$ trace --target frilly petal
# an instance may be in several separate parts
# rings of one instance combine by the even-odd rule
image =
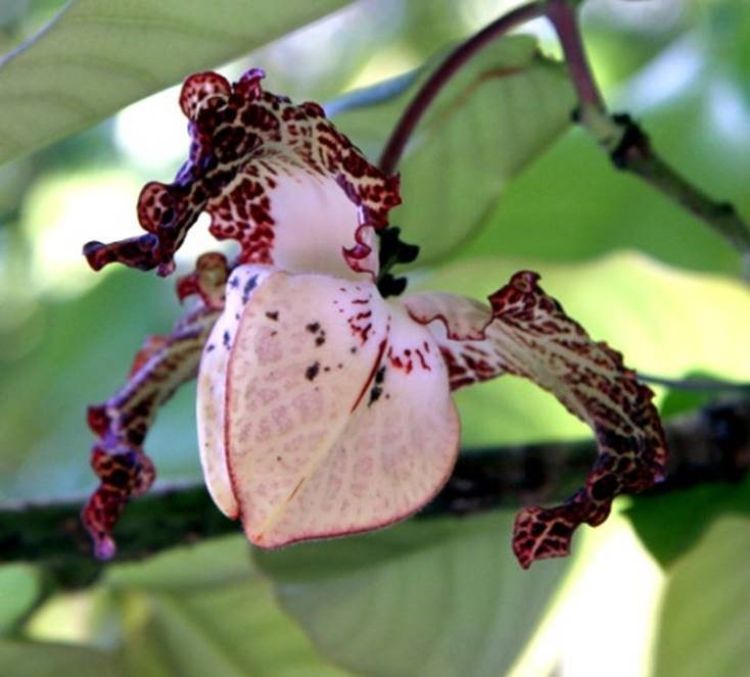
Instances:
[[[212,96],[226,97],[231,94],[232,86],[224,77],[214,72],[195,73],[185,80],[179,98],[179,105],[185,116],[191,120],[196,120],[200,106],[206,106]]]
[[[568,554],[572,533],[583,522],[595,526],[606,520],[616,495],[642,491],[660,480],[663,476],[667,453],[663,430],[648,387],[638,382],[634,373],[625,367],[620,354],[601,342],[594,342],[580,325],[566,315],[560,305],[539,287],[537,274],[525,271],[514,275],[509,284],[490,296],[490,309],[470,300],[445,294],[421,294],[404,297],[403,301],[414,319],[430,324],[446,363],[454,389],[506,373],[524,376],[554,394],[569,411],[591,426],[598,442],[599,452],[585,485],[563,505],[548,509],[534,507],[522,509],[516,521],[513,542],[514,551],[522,566],[527,567],[535,560]]]
[[[182,300],[189,295],[197,295],[201,301],[177,323],[170,334],[149,337],[133,360],[126,384],[103,404],[88,407],[88,425],[98,438],[92,450],[91,466],[101,482],[82,511],[82,520],[93,541],[97,558],[108,559],[115,555],[115,542],[111,533],[128,501],[148,490],[157,474],[155,468],[142,446],[160,408],[174,393],[178,387],[195,376],[203,347],[224,303],[224,288],[228,273],[226,257],[218,253],[207,253],[200,257],[194,272],[178,280],[178,294]]]
[[[218,314],[215,310],[203,307],[186,316],[169,335],[152,337],[135,357],[128,381],[117,393],[103,404],[90,407],[88,414],[89,427],[99,437],[91,453],[91,466],[101,482],[85,506],[82,515],[83,523],[93,540],[96,554],[100,559],[110,559],[115,553],[115,542],[112,536],[112,531],[129,499],[147,492],[155,477],[155,467],[143,449],[143,443],[160,407],[167,401],[181,384],[193,377],[197,368],[202,347]]]
[[[115,260],[143,270],[158,268],[159,274],[168,274],[174,269],[173,256],[202,211],[211,214],[211,232],[219,239],[234,239],[241,245],[240,262],[273,265],[291,271],[323,272],[351,278],[353,272],[377,273],[377,256],[373,246],[373,230],[387,226],[389,209],[400,203],[398,177],[385,175],[367,161],[360,151],[327,120],[321,107],[314,103],[292,104],[286,98],[263,91],[260,82],[264,73],[254,68],[233,85],[215,73],[198,73],[185,81],[179,103],[188,118],[191,138],[190,156],[171,184],[153,182],[145,185],[138,202],[138,218],[147,235],[109,244],[89,242],[83,250],[92,267],[98,269]]]

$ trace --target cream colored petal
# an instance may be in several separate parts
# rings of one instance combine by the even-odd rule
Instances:
[[[269,278],[248,304],[237,334],[229,369],[227,423],[227,447],[231,480],[248,538],[262,547],[276,547],[300,540],[345,534],[379,527],[404,517],[420,508],[437,492],[449,475],[457,453],[459,424],[450,396],[446,369],[428,330],[411,320],[398,306],[385,303],[374,287],[321,276],[276,274]]]
[[[224,441],[225,388],[230,351],[234,342],[239,322],[245,307],[258,287],[273,271],[271,267],[258,265],[239,266],[228,279],[225,309],[215,324],[203,349],[198,375],[196,408],[199,451],[205,482],[214,501],[223,513],[234,520],[238,515],[238,507],[229,479]]]

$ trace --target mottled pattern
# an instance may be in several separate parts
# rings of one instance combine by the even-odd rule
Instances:
[[[217,73],[199,73],[186,79],[179,102],[188,119],[191,141],[189,158],[171,184],[152,182],[143,187],[138,204],[138,217],[146,235],[109,244],[89,242],[83,251],[94,270],[115,261],[143,270],[158,268],[159,274],[169,274],[174,268],[173,256],[202,211],[211,214],[211,232],[219,239],[234,239],[241,245],[240,263],[280,264],[277,238],[280,222],[273,196],[285,183],[313,182],[316,186],[333,186],[352,203],[352,217],[347,224],[348,233],[328,255],[344,258],[353,269],[372,272],[378,264],[371,247],[371,230],[385,228],[389,210],[400,202],[397,177],[388,177],[368,162],[359,150],[327,120],[321,107],[314,103],[293,104],[286,98],[264,91],[260,83],[264,72],[254,68],[232,85]],[[292,224],[295,238],[305,236],[305,224]]]
[[[223,309],[225,301],[225,289],[230,270],[226,257],[220,253],[208,253],[200,256],[197,261],[193,272],[178,279],[176,287],[177,296],[182,302],[188,297],[194,295],[198,296],[206,308],[216,310]]]
[[[103,404],[90,407],[88,413],[89,426],[98,438],[92,450],[91,465],[101,482],[83,510],[83,521],[94,542],[97,558],[108,559],[115,554],[115,544],[111,533],[129,499],[147,491],[156,476],[154,466],[143,449],[143,442],[160,408],[181,384],[195,376],[203,346],[218,315],[216,310],[201,306],[182,319],[169,335],[150,337],[136,356],[126,385]]]
[[[353,533],[382,526],[409,515],[427,502],[443,485],[452,468],[458,448],[458,418],[450,396],[444,364],[428,330],[409,319],[397,305],[384,302],[373,283],[357,283],[320,275],[290,275],[277,271],[261,284],[244,310],[239,326],[230,336],[230,357],[226,377],[225,443],[231,484],[245,530],[251,542],[264,547],[276,547],[300,540]],[[230,289],[226,314],[230,314],[233,293]]]
[[[593,342],[581,326],[566,316],[560,305],[540,288],[536,273],[520,272],[504,287],[490,297],[491,308],[486,308],[482,340],[476,331],[482,327],[481,308],[475,301],[445,295],[406,297],[405,303],[414,318],[431,324],[447,365],[453,389],[508,372],[528,378],[552,393],[574,414],[591,426],[597,439],[599,452],[585,486],[564,505],[549,509],[535,507],[522,510],[516,521],[513,542],[514,550],[522,566],[527,567],[535,560],[568,554],[572,532],[583,522],[597,526],[608,516],[614,496],[625,492],[632,493],[648,488],[662,478],[667,454],[663,433],[657,412],[651,402],[653,392],[637,381],[634,373],[624,366],[621,355],[603,343]]]
[[[487,328],[491,320],[489,307],[473,299],[462,299],[450,294],[436,292],[405,295],[403,299],[404,304],[413,319],[423,324],[432,323],[430,327],[433,334],[438,340],[438,346],[447,368],[451,390],[455,390],[475,383],[494,378],[505,372],[501,355],[497,355],[490,342],[485,341]]]

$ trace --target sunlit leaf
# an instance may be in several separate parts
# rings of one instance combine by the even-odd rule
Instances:
[[[257,581],[223,586],[208,590],[195,590],[178,595],[166,593],[154,593],[133,602],[139,602],[147,608],[148,622],[128,636],[123,658],[131,674],[142,674],[142,670],[160,666],[164,673],[200,677],[207,675],[267,675],[271,677],[293,675],[333,676],[342,674],[321,660],[302,633],[277,607],[267,585]]]
[[[186,3],[179,0],[140,0],[124,3],[105,0],[71,0],[48,28],[0,60],[0,129],[0,164],[90,125],[112,114],[129,103],[182,80],[187,74],[214,66],[247,53],[295,28],[320,17],[346,4],[345,0],[324,0],[313,3],[300,2],[272,3],[225,0]]]
[[[248,579],[253,571],[248,542],[239,533],[235,536],[213,539],[209,542],[199,543],[193,546],[172,549],[140,562],[118,564],[109,568],[106,577],[106,585],[113,589],[136,589],[140,591],[174,592],[185,591],[191,588],[206,588],[238,583]]]
[[[128,674],[179,675],[201,677],[208,675],[289,677],[293,676],[334,677],[343,675],[340,671],[323,661],[301,630],[276,606],[269,584],[253,571],[245,539],[239,536],[170,551],[144,563],[115,567],[107,578],[107,586],[115,592],[123,617],[123,642],[120,654]]]
[[[750,7],[742,0],[724,0],[726,1],[714,3],[713,11],[699,14],[697,18],[703,22],[707,34],[709,47],[712,51],[711,58],[722,65],[742,94],[744,111],[746,116],[750,110],[750,47]]]
[[[40,592],[41,582],[37,572],[32,566],[24,564],[14,564],[0,567],[0,632],[9,629],[31,609]]]
[[[743,555],[750,550],[750,520],[745,517],[723,518],[707,533],[698,546],[671,568],[669,581],[662,607],[661,628],[655,653],[654,674],[660,677],[703,677],[707,675],[745,675],[750,661],[750,644],[747,640],[747,628],[750,621],[750,570],[745,564]]]
[[[421,246],[420,262],[424,264],[449,255],[455,247],[477,233],[487,222],[486,217],[511,179],[544,150],[568,127],[575,98],[562,66],[541,56],[533,39],[524,35],[497,41],[483,49],[467,63],[439,94],[416,129],[405,158],[398,167],[402,177],[403,205],[392,213],[393,222],[403,227],[406,240]],[[374,157],[410,99],[441,60],[437,57],[409,87],[380,105],[365,107],[335,116],[337,125]],[[393,86],[411,84],[407,76]]]
[[[505,674],[538,624],[552,594],[567,566],[567,561],[546,562],[529,572],[522,572],[507,546],[513,514],[505,512],[473,518],[407,523],[379,533],[337,541],[303,545],[283,551],[256,553],[261,566],[276,582],[278,599],[286,610],[294,616],[325,655],[357,674],[393,675],[426,674],[437,676]]]

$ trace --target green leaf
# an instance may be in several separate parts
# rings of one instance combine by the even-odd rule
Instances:
[[[718,63],[733,80],[733,84],[741,92],[746,115],[750,104],[750,83],[748,79],[750,72],[750,48],[747,43],[750,38],[750,9],[744,0],[725,0],[721,2],[714,2],[708,11],[701,12],[697,18],[704,26],[712,60]]]
[[[59,677],[63,675],[75,675],[79,677],[121,677],[121,673],[113,656],[105,652],[82,647],[39,642],[0,640],[0,664],[3,674],[9,677]]]
[[[607,157],[581,129],[574,130],[511,184],[478,237],[454,254],[457,258],[493,254],[516,257],[532,257],[555,261],[586,260],[615,250],[636,248],[667,263],[696,270],[736,273],[739,268],[737,252],[719,235],[674,202],[633,175],[615,170]],[[750,174],[750,136],[747,119],[749,109],[742,110],[731,96],[737,85],[724,79],[699,48],[703,36],[695,34],[659,66],[662,73],[678,62],[697,63],[696,72],[680,92],[645,108],[642,98],[660,99],[659,89],[668,85],[656,75],[618,96],[617,109],[635,113],[661,158],[714,199],[731,201],[743,216],[750,214],[746,177]]]
[[[97,647],[116,647],[111,654],[112,664],[118,666],[118,674],[152,677],[221,675],[225,676],[342,677],[343,673],[323,660],[298,625],[278,608],[270,583],[257,573],[249,556],[249,546],[244,537],[237,535],[173,549],[136,563],[111,564],[98,584],[90,590],[56,596],[40,609],[26,628],[27,634],[45,642],[29,644],[29,651],[45,651],[61,640],[74,641]],[[75,634],[71,637],[65,619],[73,615]]]
[[[132,590],[182,593],[193,588],[209,588],[248,580],[253,572],[249,544],[244,537],[237,535],[213,539],[188,547],[181,547],[166,551],[140,562],[119,564],[109,567],[106,574],[106,586],[114,590]]]
[[[520,269],[532,269],[542,273],[542,288],[563,304],[567,313],[582,324],[594,339],[606,341],[624,354],[626,365],[646,373],[678,378],[693,371],[701,371],[740,382],[750,380],[750,358],[746,337],[750,335],[750,297],[744,284],[720,276],[687,274],[666,267],[635,254],[619,254],[586,264],[557,264],[489,258],[461,261],[445,266],[432,274],[419,276],[419,289],[432,288],[483,299],[506,283],[512,273]],[[590,436],[590,431],[567,412],[553,397],[527,381],[509,376],[458,391],[456,399],[461,411],[464,446],[477,446]]]
[[[323,661],[300,629],[277,607],[269,584],[254,571],[248,554],[249,548],[245,538],[238,536],[169,551],[143,563],[112,567],[105,583],[119,603],[124,628],[120,655],[128,674],[203,676],[208,675],[289,677],[294,676],[341,677],[341,672]]]
[[[750,518],[728,517],[715,523],[697,547],[672,567],[661,611],[661,629],[656,647],[654,674],[660,677],[703,677],[707,675],[744,676],[750,663],[750,644],[747,640],[747,629],[750,622],[750,570],[747,566],[745,554],[750,550]]]
[[[104,400],[123,384],[132,358],[147,335],[167,332],[180,309],[174,299],[172,286],[153,277],[118,270],[107,277],[90,292],[72,301],[40,303],[29,309],[27,321],[15,328],[8,340],[22,348],[18,357],[5,363],[0,371],[0,427],[3,431],[3,444],[0,450],[0,498],[42,500],[84,494],[92,488],[95,479],[88,464],[88,452],[94,439],[85,422],[86,405]],[[148,445],[160,462],[161,476],[165,478],[195,477],[200,473],[195,444],[193,403],[187,387],[160,415],[158,429]]]
[[[404,229],[404,239],[421,246],[420,264],[427,264],[450,255],[457,246],[473,236],[487,224],[487,216],[509,181],[533,160],[567,129],[574,104],[573,93],[562,66],[540,56],[535,40],[524,35],[498,40],[483,49],[451,79],[438,95],[417,127],[405,157],[398,168],[401,173],[403,205],[392,212],[392,222]],[[441,59],[435,59],[409,87],[386,102],[337,115],[336,124],[374,158],[405,107]],[[410,81],[408,75],[392,84],[396,92]]]
[[[278,609],[268,586],[257,580],[205,590],[195,589],[178,594],[154,593],[144,596],[133,594],[128,602],[147,609],[148,621],[127,636],[122,658],[130,674],[143,674],[144,670],[159,669],[161,674],[203,677],[207,675],[287,677],[292,675],[331,676],[341,675],[340,671],[324,663],[299,628]]]
[[[667,568],[691,551],[718,518],[729,513],[739,513],[750,515],[750,482],[746,481],[738,485],[722,483],[706,484],[660,496],[639,497],[624,514],[630,519],[641,541],[662,567]]]
[[[665,419],[681,414],[692,411],[709,404],[717,398],[717,391],[709,389],[702,390],[698,389],[694,390],[674,388],[668,391],[660,407],[660,415]],[[715,375],[701,371],[691,371],[685,375],[685,380],[704,381],[716,381]]]
[[[0,633],[12,628],[32,607],[39,596],[41,591],[40,578],[35,568],[26,564],[14,564],[0,567]]]
[[[111,2],[107,0],[71,0],[49,26],[0,60],[0,90],[3,94],[0,109],[0,164],[82,129],[110,115],[132,102],[182,80],[189,73],[212,67],[242,55],[298,27],[345,5],[345,0],[321,0],[315,3],[303,2],[268,3],[243,0],[217,0],[213,2],[183,2],[179,0],[137,0],[130,2]]]
[[[261,568],[277,582],[277,595],[283,607],[299,621],[322,652],[337,663],[358,674],[389,675],[428,674],[433,676],[505,674],[520,654],[537,625],[569,562],[560,560],[541,563],[531,571],[523,572],[513,557],[509,545],[513,513],[506,512],[461,519],[409,522],[381,532],[341,540],[301,545],[284,551],[255,553]]]

